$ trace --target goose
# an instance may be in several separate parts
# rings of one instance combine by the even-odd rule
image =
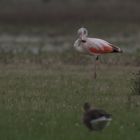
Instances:
[[[103,130],[106,126],[108,126],[110,122],[112,119],[112,115],[107,113],[107,112],[101,109],[91,109],[91,108],[90,104],[86,102],[83,107],[84,109],[83,122],[86,127],[91,131],[99,131]]]

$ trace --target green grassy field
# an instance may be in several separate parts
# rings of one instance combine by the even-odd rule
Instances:
[[[131,140],[131,139],[138,140],[140,137],[140,127],[139,120],[140,116],[139,107],[133,107],[132,109],[128,109],[127,95],[131,93],[131,79],[134,75],[132,73],[137,71],[139,67],[121,66],[112,66],[100,64],[98,68],[98,76],[96,82],[93,78],[93,70],[91,65],[61,65],[45,67],[35,65],[21,66],[2,65],[0,69],[0,117],[0,139],[7,140],[28,140],[32,139],[37,140],[43,140],[47,139],[54,140],[71,140],[75,139],[79,140],[90,139],[94,139],[99,140],[104,139],[113,140],[124,140],[122,139]],[[110,126],[102,132],[89,133],[82,123],[82,115],[83,113],[82,106],[87,100],[96,106],[105,109],[113,115],[113,120]]]
[[[139,43],[139,24],[111,23],[101,23],[85,24],[90,29],[92,29],[90,35],[100,36],[116,44],[125,50],[123,54],[112,54],[101,57],[101,61],[97,68],[98,69],[97,78],[95,81],[92,74],[94,74],[93,61],[90,57],[79,54],[73,51],[71,47],[76,37],[76,30],[79,25],[77,24],[73,30],[68,29],[66,24],[61,32],[61,27],[55,28],[51,30],[49,27],[29,28],[13,27],[1,27],[0,54],[0,140],[80,140],[91,140],[89,139],[101,140],[105,139],[110,140],[140,140],[140,107],[134,104],[130,109],[130,104],[128,101],[128,95],[131,94],[132,84],[132,80],[140,69],[140,62],[139,58],[140,54]],[[113,115],[113,119],[109,127],[102,132],[89,132],[86,127],[82,124],[83,104],[88,101],[95,106],[106,110]],[[65,42],[68,42],[69,49],[62,52],[45,52],[41,51],[36,54],[24,51],[27,48],[33,48],[35,45],[43,48],[44,43],[48,47],[50,42],[57,47],[66,46]],[[23,52],[12,52],[15,49],[23,47]],[[3,50],[2,45],[13,49],[13,50],[7,51]],[[63,36],[59,41],[58,37],[61,33]],[[34,39],[32,36],[39,37]],[[38,39],[38,42],[33,41]],[[27,36],[28,40],[24,37]],[[54,42],[50,39],[53,38]],[[46,38],[46,32],[48,33]]]

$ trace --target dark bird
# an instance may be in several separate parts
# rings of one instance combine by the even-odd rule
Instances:
[[[89,130],[94,131],[99,131],[103,130],[106,126],[108,126],[110,121],[112,120],[112,116],[105,111],[101,109],[91,109],[91,107],[89,103],[85,103],[83,107],[85,112],[84,113],[83,119],[83,123],[87,126]]]

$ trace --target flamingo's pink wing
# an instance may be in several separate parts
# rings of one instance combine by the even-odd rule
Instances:
[[[89,52],[97,54],[109,53],[113,52],[113,48],[110,43],[107,42],[103,40],[99,39],[92,38],[90,39],[89,40],[90,43],[88,47]]]

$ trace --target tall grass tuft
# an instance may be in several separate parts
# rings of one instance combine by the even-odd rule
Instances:
[[[132,94],[133,95],[140,95],[140,69],[136,75],[135,74],[135,79],[133,81]]]
[[[136,107],[140,106],[140,100],[139,102],[140,96],[140,71],[139,69],[138,73],[135,74],[135,77],[136,78],[132,79],[133,84],[132,82],[132,85],[130,94],[128,94],[128,106],[129,110],[132,106]]]

